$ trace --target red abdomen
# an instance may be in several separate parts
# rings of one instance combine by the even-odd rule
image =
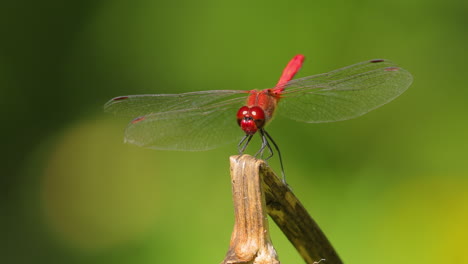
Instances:
[[[262,90],[261,91],[255,90],[250,91],[250,94],[247,100],[246,106],[240,108],[237,114],[237,120],[239,125],[246,134],[251,135],[255,134],[258,129],[262,129],[272,118],[274,113],[282,91],[283,91],[286,85],[294,76],[301,67],[304,60],[304,55],[296,55],[288,64],[284,70],[275,88]]]

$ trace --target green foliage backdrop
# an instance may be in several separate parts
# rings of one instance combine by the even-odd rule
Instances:
[[[127,120],[103,114],[102,105],[113,96],[144,93],[176,93],[200,90],[268,88],[274,85],[287,61],[295,54],[305,54],[307,59],[299,77],[320,73],[368,59],[385,58],[396,62],[414,75],[414,82],[408,91],[391,103],[358,119],[328,124],[303,124],[279,117],[269,126],[269,131],[281,147],[289,183],[332,242],[345,263],[467,263],[468,211],[468,123],[467,90],[468,2],[455,0],[443,1],[239,1],[61,1],[14,1],[3,4],[0,10],[0,81],[2,124],[0,203],[1,263],[219,263],[227,250],[233,221],[228,157],[236,153],[236,144],[205,152],[177,152],[149,150],[123,144],[123,133]],[[302,263],[301,258],[271,222],[273,241],[283,263]],[[278,171],[277,159],[273,158],[270,165]],[[257,142],[247,152],[254,154]]]

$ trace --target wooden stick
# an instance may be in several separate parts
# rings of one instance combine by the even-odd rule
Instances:
[[[245,155],[241,156],[230,156],[232,191],[234,203],[235,217],[235,223],[230,242],[230,247],[222,264],[233,263],[249,263],[262,264],[279,263],[275,250],[270,240],[264,193],[262,189],[263,184],[258,172],[258,166],[255,166],[257,160],[250,156]]]
[[[278,257],[270,239],[266,214],[268,213],[308,264],[315,264],[323,260],[328,264],[341,264],[342,262],[328,240],[318,226],[309,215],[305,209],[289,188],[268,167],[265,162],[248,155],[230,156],[231,166],[231,176],[235,215],[235,223],[228,252],[222,263],[256,263],[261,264],[279,263]]]

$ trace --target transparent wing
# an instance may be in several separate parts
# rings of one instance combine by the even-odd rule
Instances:
[[[125,131],[125,142],[145,147],[157,149],[195,151],[212,149],[222,144],[232,142],[242,137],[243,133],[237,124],[236,115],[239,108],[245,103],[247,91],[205,91],[189,93],[166,95],[138,95],[117,97],[109,101],[105,106],[105,110],[120,115],[138,117],[131,121]]]
[[[295,120],[309,123],[330,122],[351,119],[362,115],[389,102],[401,94],[409,87],[412,82],[412,75],[407,71],[401,68],[389,61],[378,59],[359,63],[327,73],[307,77],[290,81],[287,85],[278,106],[280,115],[281,114]]]
[[[122,96],[116,97],[108,101],[104,106],[104,111],[120,115],[134,117],[155,113],[198,108],[233,98],[238,97],[243,94],[247,94],[249,91],[239,90],[213,90],[209,91],[203,91],[175,94],[156,94],[134,95]]]

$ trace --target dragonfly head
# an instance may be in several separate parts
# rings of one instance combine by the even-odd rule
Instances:
[[[252,135],[256,133],[258,129],[262,129],[265,124],[265,114],[262,108],[255,106],[252,107],[242,106],[237,113],[237,121],[242,130],[248,135]]]

